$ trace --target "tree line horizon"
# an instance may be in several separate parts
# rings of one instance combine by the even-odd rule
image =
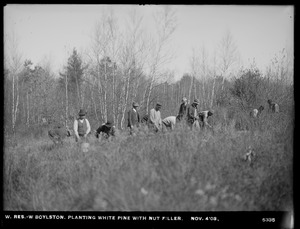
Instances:
[[[217,106],[224,106],[235,97],[241,101],[243,109],[256,106],[269,96],[275,99],[282,99],[276,91],[280,88],[286,89],[293,85],[293,69],[291,69],[291,62],[286,49],[281,50],[272,60],[264,75],[257,69],[255,61],[248,69],[238,65],[239,61],[238,50],[229,31],[225,34],[220,43],[218,55],[214,54],[213,60],[209,62],[208,53],[204,46],[198,53],[194,49],[190,62],[190,73],[184,73],[182,77],[175,82],[173,73],[162,68],[172,59],[173,53],[168,44],[176,28],[176,13],[167,7],[156,13],[157,30],[155,36],[146,38],[142,36],[143,32],[140,17],[133,11],[130,17],[130,25],[125,33],[121,33],[118,27],[117,20],[111,11],[102,15],[101,21],[96,24],[91,47],[85,58],[74,48],[65,65],[58,75],[54,74],[49,66],[34,66],[30,59],[23,60],[18,49],[18,42],[11,41],[10,52],[5,52],[4,69],[4,101],[5,129],[14,131],[18,128],[29,127],[42,123],[42,117],[50,117],[69,126],[81,108],[85,109],[92,126],[96,128],[102,123],[109,119],[113,121],[118,128],[124,129],[127,125],[126,115],[133,102],[140,103],[140,115],[148,114],[149,110],[158,102],[162,103],[162,117],[177,115],[182,97],[187,97],[190,102],[197,97],[200,101],[200,110],[211,109]]]

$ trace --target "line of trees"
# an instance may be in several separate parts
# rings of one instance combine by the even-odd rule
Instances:
[[[172,50],[169,45],[171,39],[176,29],[176,14],[170,7],[160,8],[155,17],[157,32],[149,35],[142,26],[143,18],[133,8],[128,21],[128,25],[124,31],[119,28],[117,19],[112,10],[103,12],[101,19],[95,26],[91,41],[90,50],[80,53],[74,48],[64,67],[56,77],[48,66],[34,66],[30,60],[23,61],[17,46],[18,42],[11,40],[12,47],[7,44],[5,55],[4,84],[5,128],[14,132],[18,128],[30,127],[42,123],[43,116],[70,125],[81,107],[86,109],[91,123],[95,127],[111,118],[120,129],[126,127],[126,114],[133,101],[140,103],[140,111],[142,115],[148,113],[149,109],[159,100],[163,105],[162,116],[176,115],[183,95],[191,101],[197,97],[201,100],[200,108],[208,109],[221,104],[227,99],[226,94],[231,86],[244,85],[239,83],[234,84],[225,77],[234,71],[231,68],[238,63],[238,52],[230,32],[226,33],[220,44],[220,53],[216,53],[210,58],[204,45],[200,51],[194,51],[190,61],[191,66],[190,73],[186,73],[179,81],[175,82],[173,72],[166,71],[164,67],[172,58]],[[265,79],[287,84],[291,74],[290,64],[284,49],[282,52],[272,60]],[[247,74],[242,69],[236,76]],[[248,106],[256,105],[252,101]],[[239,93],[237,88],[234,93]]]

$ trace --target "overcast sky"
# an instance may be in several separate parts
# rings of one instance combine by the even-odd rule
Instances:
[[[173,36],[172,44],[176,54],[168,66],[171,70],[175,71],[178,76],[190,71],[190,60],[193,48],[198,49],[204,46],[211,58],[226,31],[230,31],[241,56],[242,64],[247,67],[254,57],[258,67],[264,69],[274,55],[284,48],[289,48],[293,53],[294,21],[294,6],[244,6],[192,5],[173,5],[177,15],[177,28]],[[108,6],[102,5],[7,5],[4,9],[4,35],[15,33],[18,39],[19,49],[25,59],[30,59],[36,64],[46,59],[50,60],[53,68],[56,73],[65,65],[68,57],[74,46],[79,50],[85,50],[90,44],[91,34],[95,27],[95,23],[101,19],[101,9]],[[138,12],[144,17],[144,21],[147,30],[154,29],[152,15],[156,8],[162,6],[147,6],[137,6]],[[112,5],[121,27],[133,5]]]

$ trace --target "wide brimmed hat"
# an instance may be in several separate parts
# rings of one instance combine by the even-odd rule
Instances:
[[[81,116],[85,116],[86,114],[85,110],[84,109],[80,109],[79,114],[77,115]]]
[[[134,107],[138,107],[140,105],[138,103],[134,102],[133,102],[132,106]]]
[[[108,121],[104,124],[108,127],[112,127],[114,125],[113,121],[109,121],[111,120]]]
[[[193,102],[194,104],[198,104],[199,106],[200,102],[198,99],[197,100],[196,98]]]
[[[161,103],[157,102],[156,105],[157,106],[161,107],[163,105]]]

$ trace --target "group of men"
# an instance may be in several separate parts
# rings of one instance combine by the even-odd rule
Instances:
[[[87,142],[87,137],[91,132],[91,127],[89,122],[87,118],[86,117],[86,112],[82,109],[81,108],[78,114],[78,118],[74,120],[73,129],[74,136],[76,142]],[[48,131],[48,135],[52,141],[56,144],[58,143],[62,143],[62,142],[65,137],[69,137],[71,136],[71,132],[68,127],[67,125],[65,128],[62,124],[58,124]],[[112,122],[108,121],[108,122],[100,126],[96,131],[96,137],[99,138],[100,133],[104,133],[108,137],[112,135],[114,135],[115,130]]]
[[[135,130],[142,124],[146,124],[151,131],[157,132],[167,130],[169,129],[172,130],[178,122],[185,123],[191,128],[198,128],[206,126],[211,127],[208,123],[208,117],[213,115],[213,112],[209,110],[200,112],[198,108],[199,103],[200,103],[198,99],[195,99],[191,105],[189,105],[187,99],[184,97],[180,106],[179,111],[177,116],[169,116],[163,119],[161,117],[161,112],[160,112],[162,105],[160,102],[156,103],[155,107],[151,109],[149,115],[145,115],[141,120],[137,109],[139,105],[133,101],[132,108],[128,112],[128,128],[130,129],[130,133],[134,134]]]
[[[267,102],[269,107],[268,112],[275,113],[279,113],[279,105],[271,100],[272,99],[268,99]],[[250,111],[250,116],[255,119],[259,118],[259,117],[263,111],[264,110],[264,106],[261,105],[258,109],[254,108],[254,109]]]
[[[131,135],[135,135],[139,127],[143,125],[148,127],[152,131],[156,132],[174,129],[175,125],[180,122],[185,123],[191,128],[200,128],[200,126],[210,126],[207,121],[208,117],[212,115],[212,111],[206,111],[198,112],[199,99],[195,99],[191,105],[189,105],[187,99],[184,97],[180,106],[179,111],[177,116],[169,116],[163,119],[161,117],[161,111],[162,104],[158,102],[153,109],[150,110],[149,115],[146,115],[141,118],[138,110],[139,104],[135,102],[132,103],[132,108],[128,111],[127,116],[127,126]],[[74,120],[73,129],[76,142],[86,141],[87,137],[91,132],[91,127],[89,122],[86,116],[86,112],[81,108],[78,114],[78,118]],[[95,135],[98,139],[100,135],[108,139],[111,136],[115,136],[116,130],[113,121],[110,120],[104,123],[96,130]],[[49,137],[55,142],[61,142],[64,137],[71,135],[69,130],[67,126],[67,134],[60,134],[64,132],[64,128],[56,128],[48,132]]]
[[[158,102],[153,109],[150,110],[149,115],[146,115],[141,118],[138,110],[139,104],[135,102],[132,103],[132,107],[127,114],[127,126],[131,135],[134,135],[138,128],[142,125],[148,126],[151,131],[157,132],[167,130],[173,130],[175,126],[180,123],[185,124],[192,129],[199,129],[202,127],[211,127],[208,122],[208,118],[214,114],[212,110],[199,111],[198,105],[200,103],[198,99],[195,99],[192,104],[188,104],[188,100],[184,97],[180,106],[177,116],[169,116],[163,119],[161,117],[161,111],[162,104]],[[75,119],[73,127],[76,142],[80,142],[87,139],[88,134],[91,133],[91,126],[86,116],[86,112],[81,108],[78,114],[78,119]],[[102,124],[95,132],[95,135],[98,139],[100,135],[108,138],[111,136],[115,136],[116,129],[112,120]],[[65,131],[63,127],[59,126],[60,127],[53,130],[49,130],[48,135],[55,142],[61,142],[64,137],[71,135],[69,128]],[[268,99],[269,109],[275,113],[279,112],[279,105]],[[257,118],[264,109],[261,105],[258,109],[254,109],[250,113],[252,117]]]

